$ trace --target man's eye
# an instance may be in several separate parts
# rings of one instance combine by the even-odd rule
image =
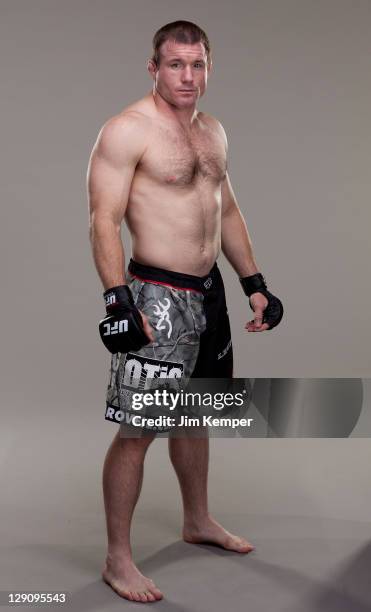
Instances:
[[[196,62],[195,65],[196,68],[202,68],[203,66],[204,65],[200,62]]]
[[[179,63],[175,62],[176,63],[172,63],[171,66],[171,67],[175,68],[179,66]]]

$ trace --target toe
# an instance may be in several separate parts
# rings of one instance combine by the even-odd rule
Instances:
[[[238,542],[238,550],[242,552],[250,552],[250,551],[254,550],[254,548],[250,543],[245,540],[240,540],[242,541]]]
[[[152,592],[148,591],[146,592],[147,600],[148,601],[152,602],[157,600],[156,599],[156,598]]]
[[[163,598],[163,595],[161,591],[155,587],[151,587],[150,590],[153,595],[154,595],[157,600],[159,600]]]
[[[140,601],[144,603],[146,603],[148,601],[147,597],[147,593],[145,592],[141,592],[137,594],[140,596]]]
[[[161,599],[163,598],[163,594],[162,593],[156,586],[153,580],[152,579],[148,579],[148,591],[146,592],[150,592],[156,599]]]
[[[242,538],[240,538],[236,536],[231,536],[228,540],[226,544],[226,548],[227,548],[234,551],[243,553],[250,552],[253,548],[251,544]]]

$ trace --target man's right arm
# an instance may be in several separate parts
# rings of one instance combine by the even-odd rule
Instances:
[[[146,118],[136,113],[131,112],[111,118],[102,128],[93,149],[89,162],[87,181],[89,205],[89,232],[93,255],[96,268],[105,289],[120,285],[125,284],[125,259],[123,246],[121,238],[121,224],[126,211],[131,186],[136,166],[145,150],[146,144]]]

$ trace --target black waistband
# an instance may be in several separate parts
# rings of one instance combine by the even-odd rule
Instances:
[[[128,268],[132,276],[141,280],[166,285],[180,289],[197,291],[205,293],[214,288],[219,275],[219,270],[216,262],[206,276],[200,277],[181,273],[159,268],[138,263],[131,259]]]

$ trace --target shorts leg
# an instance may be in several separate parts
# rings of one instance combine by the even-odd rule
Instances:
[[[233,352],[230,325],[225,295],[224,286],[221,275],[214,291],[206,296],[204,307],[207,324],[206,329],[201,336],[200,343],[200,350],[193,374],[194,378],[233,378]]]
[[[155,341],[137,351],[112,355],[111,366],[107,395],[106,419],[130,425],[134,415],[158,417],[162,410],[156,410],[154,406],[139,413],[133,411],[133,397],[135,393],[150,391],[160,388],[168,388],[175,389],[186,382],[192,374],[199,354],[200,338],[206,326],[203,304],[203,295],[188,291],[184,291],[149,282],[144,282],[134,279],[130,284],[136,306],[147,316],[153,330]]]

